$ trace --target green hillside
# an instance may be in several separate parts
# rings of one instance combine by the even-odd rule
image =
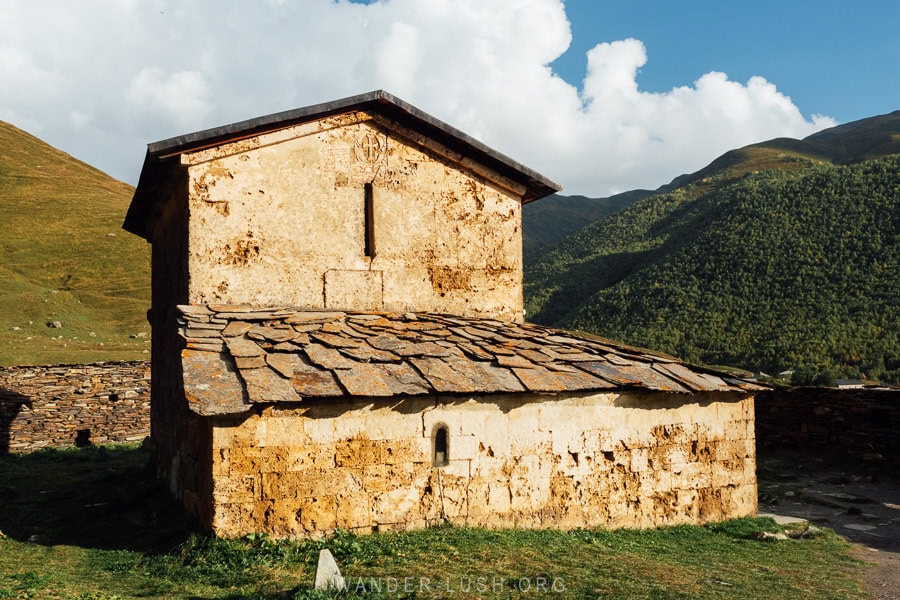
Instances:
[[[706,191],[721,187],[755,172],[769,170],[798,171],[819,164],[849,164],[876,157],[900,153],[900,110],[889,114],[856,121],[821,131],[802,140],[779,138],[729,151],[699,171],[681,176],[654,191],[640,189],[622,193],[606,198],[555,195],[523,206],[523,239],[524,261],[527,266],[538,260],[543,253],[580,229],[597,220],[615,213],[646,197],[664,194],[690,184],[698,184]]]
[[[614,213],[653,193],[648,190],[635,190],[604,198],[591,198],[583,196],[567,196],[555,194],[536,202],[523,205],[523,257],[526,265],[537,259],[542,251],[555,245],[563,239],[596,220]]]
[[[134,189],[50,146],[7,123],[0,121],[0,282],[0,365],[68,363],[108,360],[148,358],[149,327],[144,316],[149,305],[149,246],[143,241],[121,230],[121,224]],[[52,322],[62,323],[62,328],[47,327]]]
[[[727,153],[707,168],[673,182],[670,192],[647,198],[618,213],[581,229],[526,269],[526,310],[531,321],[586,331],[709,364],[726,364],[770,372],[808,365],[851,377],[863,372],[870,378],[900,381],[900,154],[864,161],[883,149],[894,150],[900,123],[900,112],[825,131],[804,141],[776,140]]]

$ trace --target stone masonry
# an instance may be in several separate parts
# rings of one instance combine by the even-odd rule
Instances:
[[[220,536],[234,536],[261,529],[279,537],[318,536],[339,528],[363,532],[418,528],[444,522],[473,526],[538,528],[641,527],[707,522],[756,514],[756,495],[753,398],[736,399],[734,394],[586,393],[562,394],[549,401],[543,395],[502,394],[480,399],[456,397],[408,398],[391,402],[319,402],[306,406],[265,408],[249,418],[212,418],[213,530]],[[433,464],[434,431],[443,425],[449,432],[449,465],[436,470]]]
[[[0,454],[29,452],[43,448],[78,444],[140,441],[149,435],[150,365],[146,362],[111,362],[79,365],[0,367]]]

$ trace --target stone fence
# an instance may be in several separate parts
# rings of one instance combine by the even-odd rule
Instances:
[[[851,463],[862,469],[900,475],[900,390],[796,388],[789,390],[771,390],[759,394],[756,399],[756,433],[757,445],[760,450],[783,447],[796,449],[831,462]]]
[[[24,453],[47,447],[142,441],[150,433],[150,364],[146,362],[109,362],[81,365],[0,367],[0,455],[10,453]]]

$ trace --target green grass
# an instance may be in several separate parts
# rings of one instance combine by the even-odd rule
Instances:
[[[149,244],[120,229],[134,189],[0,120],[0,282],[0,365],[69,363],[108,360],[133,360],[147,357],[148,342],[131,336],[150,331],[144,315],[149,305]],[[48,328],[47,323],[61,321],[62,329]],[[135,161],[141,160],[140,149],[136,149]]]
[[[234,540],[218,540],[191,531],[191,522],[152,479],[146,452],[133,446],[44,451],[29,455],[0,457],[0,598],[106,599],[145,598],[258,599],[335,597],[311,589],[319,549],[331,549],[352,589],[341,598],[429,598],[452,597],[511,598],[549,596],[563,598],[864,598],[858,582],[863,565],[850,557],[850,545],[828,530],[813,539],[766,542],[756,541],[754,533],[780,529],[769,519],[744,519],[702,527],[685,526],[655,530],[504,531],[443,527],[414,532],[357,536],[343,531],[326,540],[278,541],[257,534]]]

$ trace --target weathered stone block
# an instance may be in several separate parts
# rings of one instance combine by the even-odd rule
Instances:
[[[337,501],[334,495],[307,498],[298,504],[295,513],[303,533],[328,531],[337,528]]]
[[[362,435],[373,440],[395,440],[399,438],[421,436],[422,419],[417,411],[420,407],[432,406],[434,402],[415,399],[411,399],[403,403],[410,406],[405,406],[403,411],[395,410],[387,406],[377,408],[370,406],[361,409],[350,414],[344,419],[338,419],[334,424],[334,431],[335,439],[345,439]]]
[[[246,528],[254,523],[258,527],[264,526],[268,524],[265,514],[266,509],[272,503],[266,502],[255,502],[233,503],[221,502],[216,505],[211,524],[212,529],[218,536],[229,538],[237,537],[248,531],[254,531]],[[274,529],[266,529],[274,535],[290,535],[285,531],[276,533]]]
[[[352,439],[341,441],[335,443],[335,462],[338,467],[362,468],[368,465],[384,464],[384,448],[381,443],[365,438],[359,437]]]
[[[683,444],[675,443],[656,446],[656,455],[666,467],[668,469],[677,472],[694,462],[691,458],[690,449]]]
[[[459,435],[449,440],[449,452],[452,460],[471,460],[475,458],[477,453],[478,441],[474,435]]]
[[[343,529],[371,528],[374,522],[371,505],[371,494],[363,491],[347,492],[341,490],[336,492],[336,527]]]
[[[295,499],[317,497],[335,494],[337,490],[348,491],[362,491],[362,483],[361,476],[346,468],[311,470],[278,473],[262,473],[262,488],[263,498],[270,499]]]
[[[375,523],[380,525],[392,523],[402,523],[409,520],[421,519],[422,515],[419,509],[420,499],[420,492],[414,488],[402,487],[391,490],[373,493],[371,497],[373,518]]]
[[[463,478],[468,479],[471,475],[471,461],[467,460],[454,460],[451,455],[451,459],[447,465],[439,468],[445,477],[454,478]]]
[[[310,443],[317,444],[332,444],[338,438],[336,434],[336,420],[332,418],[327,419],[311,417],[300,420],[304,432]]]
[[[392,465],[382,464],[370,465],[363,468],[363,476],[362,481],[365,491],[370,493],[391,491],[400,487],[412,487],[414,475],[414,467],[411,462],[401,463],[402,464]]]
[[[383,308],[383,291],[382,272],[373,270],[342,270],[332,269],[325,272],[325,308],[343,309],[352,308],[359,310],[368,310],[375,311]]]
[[[259,476],[250,474],[237,473],[227,477],[221,477],[214,482],[213,495],[214,502],[252,502],[260,499],[261,489]]]
[[[330,445],[306,445],[304,446],[292,446],[288,448],[285,460],[285,471],[325,470],[336,468],[334,447]]]
[[[212,429],[212,447],[215,449],[226,449],[233,445],[234,441],[236,427],[213,426]]]
[[[631,451],[631,456],[630,467],[632,471],[643,475],[646,471],[650,470],[649,461],[650,452],[645,448],[636,448]]]
[[[277,447],[269,448],[262,448],[254,446],[235,446],[227,453],[228,467],[228,472],[232,474],[245,473],[280,472],[287,468],[288,454],[286,449]]]
[[[259,442],[259,446],[273,446],[288,447],[301,444],[306,441],[306,435],[302,424],[295,418],[281,418],[272,416],[265,419],[266,425],[264,435]]]
[[[389,465],[411,463],[421,463],[426,461],[430,461],[431,449],[424,449],[422,444],[427,442],[427,447],[430,447],[430,441],[420,437],[411,437],[413,438],[389,439],[383,439],[375,440],[380,446],[382,450],[381,454],[382,464]]]

